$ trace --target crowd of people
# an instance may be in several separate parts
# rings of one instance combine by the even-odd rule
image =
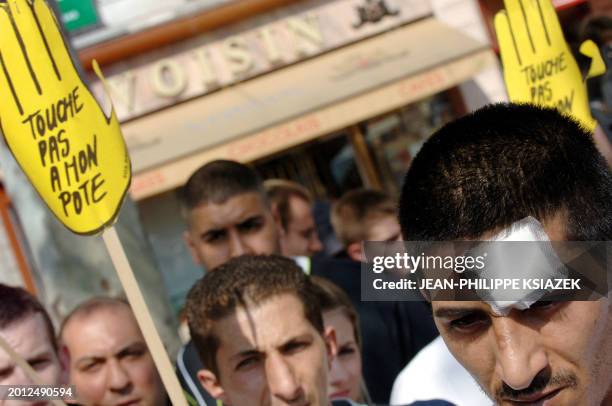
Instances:
[[[360,264],[366,259],[362,242],[484,240],[528,218],[551,241],[609,241],[612,234],[612,172],[587,131],[555,110],[525,105],[499,104],[483,108],[443,126],[425,143],[408,170],[398,202],[381,191],[362,189],[350,191],[333,204],[329,217],[343,250],[332,256],[322,254],[323,245],[316,232],[311,194],[301,186],[285,180],[262,180],[250,166],[224,159],[207,163],[192,174],[182,190],[182,214],[187,226],[183,237],[195,262],[206,270],[187,295],[185,311],[191,339],[179,352],[175,370],[190,404],[211,406],[294,405],[328,406],[390,404],[479,406],[489,404],[612,405],[612,306],[609,295],[589,301],[536,301],[526,306],[490,301],[427,301],[427,291],[421,301],[363,301]],[[41,303],[23,289],[0,285],[0,334],[47,385],[71,384],[76,390],[75,402],[86,405],[167,405],[165,391],[130,306],[120,298],[93,298],[78,306],[62,322],[58,335]],[[0,385],[32,384],[34,380],[7,354],[0,350]]]

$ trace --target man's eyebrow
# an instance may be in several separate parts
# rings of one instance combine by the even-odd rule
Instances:
[[[120,349],[116,354],[117,357],[122,357],[129,354],[131,352],[136,350],[137,351],[144,351],[148,350],[146,344],[142,341],[134,341]]]
[[[484,312],[483,309],[477,307],[463,308],[464,307],[458,308],[448,307],[446,308],[440,308],[435,310],[434,316],[438,318],[454,318],[464,316],[472,313],[479,312]]]
[[[306,333],[302,333],[304,334],[299,334],[291,337],[285,340],[278,348],[285,349],[290,346],[304,341],[309,341],[313,338],[312,334]]]
[[[283,341],[277,348],[286,344],[291,343],[296,341],[313,340],[320,335],[316,330],[312,331],[309,329],[307,330],[301,329],[296,331],[290,336],[283,340]]]
[[[0,368],[0,377],[6,375],[8,375],[14,368],[14,366],[12,365],[7,365],[9,366],[1,367]]]
[[[200,235],[200,238],[205,239],[215,234],[223,233],[225,230],[222,228],[214,228],[203,231]]]
[[[401,234],[401,232],[397,232],[399,233],[396,233],[386,239],[385,242],[392,242],[397,240]]]
[[[51,356],[51,354],[50,350],[43,350],[27,357],[27,361],[36,361],[42,358],[49,357]]]
[[[263,352],[255,348],[250,348],[238,352],[229,358],[233,361],[252,356],[261,356]],[[277,348],[284,348],[291,345],[301,341],[308,340],[312,337],[309,333],[305,333],[303,334],[295,335],[283,341]]]
[[[240,221],[239,225],[242,225],[246,223],[262,219],[263,217],[263,215],[259,214],[253,214]]]
[[[100,362],[105,360],[106,359],[102,356],[86,356],[79,358],[75,363],[75,365],[80,366],[92,362]]]
[[[243,350],[235,354],[230,357],[230,360],[234,361],[237,360],[247,357],[252,356],[257,356],[262,355],[260,351],[254,348]]]

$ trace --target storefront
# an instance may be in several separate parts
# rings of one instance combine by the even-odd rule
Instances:
[[[247,2],[227,0],[181,0],[146,2],[150,9],[136,10],[141,14],[129,17],[129,0],[88,2],[60,1],[59,5],[77,35],[74,41],[86,68],[94,55],[102,64],[130,152],[134,173],[130,196],[137,202],[138,213],[175,310],[180,309],[186,292],[203,271],[192,263],[181,237],[184,227],[180,218],[176,191],[196,168],[213,159],[232,159],[253,163],[265,178],[278,177],[296,180],[310,189],[319,200],[332,200],[353,187],[366,186],[397,194],[402,178],[422,144],[437,127],[487,102],[504,100],[505,94],[491,29],[492,16],[503,4],[497,0],[303,0],[254,0]],[[4,282],[23,285],[34,291],[39,284],[28,270],[40,267],[41,248],[24,237],[8,196],[0,188],[0,248]],[[580,17],[588,10],[589,2],[560,0],[555,2],[564,18]],[[102,281],[102,291],[107,291],[106,274],[90,280]],[[112,18],[118,7],[124,7],[124,19]],[[95,92],[103,98],[102,84],[94,82]],[[174,9],[176,22],[167,16]],[[154,42],[147,34],[156,31]]]
[[[131,155],[134,174],[130,195],[138,202],[143,224],[151,239],[161,269],[172,270],[167,279],[174,304],[179,307],[186,290],[202,271],[192,264],[180,237],[184,227],[180,220],[176,192],[194,170],[206,162],[222,158],[254,163],[265,177],[291,178],[307,186],[320,199],[332,199],[350,188],[363,185],[396,193],[402,177],[420,146],[436,127],[474,108],[474,104],[500,99],[489,95],[503,92],[497,59],[487,43],[477,7],[456,11],[474,4],[468,1],[430,1],[310,0],[291,4],[105,67],[111,94]],[[453,17],[448,3],[453,3]],[[101,84],[94,85],[101,94]]]
[[[120,69],[107,69],[115,105],[130,151],[135,172],[131,193],[137,201],[181,186],[192,171],[207,161],[219,158],[255,161],[344,129],[454,87],[496,62],[487,45],[445,25],[432,16],[428,2],[398,2],[398,6],[387,5],[387,14],[360,26],[356,1],[343,0],[332,2],[302,2],[288,10],[241,23],[217,33],[194,39],[167,50],[161,50],[133,62],[122,62]],[[364,181],[375,186],[376,182],[364,176]]]

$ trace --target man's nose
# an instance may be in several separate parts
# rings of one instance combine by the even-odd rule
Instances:
[[[309,240],[309,244],[308,248],[310,253],[313,254],[318,252],[322,250],[323,249],[323,245],[316,231],[315,230]]]
[[[548,366],[548,359],[545,351],[539,340],[538,334],[531,328],[518,322],[511,317],[501,317],[493,320],[493,332],[495,336],[496,352],[496,372],[505,384],[516,390],[524,389],[528,387],[539,372]]]
[[[344,367],[341,362],[340,363],[337,356],[332,360],[329,378],[330,383],[332,386],[336,386],[344,384],[348,379],[349,375],[347,371]]]
[[[115,360],[111,360],[108,364],[108,381],[109,389],[114,392],[125,394],[131,390],[131,380],[129,375],[122,364]]]
[[[273,398],[277,398],[289,403],[300,401],[304,394],[299,381],[291,365],[281,356],[278,355],[269,357],[266,361],[266,375],[269,389]]]
[[[231,258],[232,258],[247,254],[253,254],[250,249],[249,246],[239,232],[235,231],[231,231],[229,234],[229,238],[230,254]]]

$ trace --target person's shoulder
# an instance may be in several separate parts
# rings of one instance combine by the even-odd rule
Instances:
[[[404,406],[456,406],[456,405],[447,401],[441,400],[435,400],[417,401],[409,404],[401,405]],[[349,400],[341,399],[343,400],[336,400],[332,401],[332,406],[367,406],[365,405],[359,404]],[[376,405],[379,406],[384,406],[382,405]]]
[[[403,406],[456,406],[455,404],[444,400],[440,400],[436,399],[434,400],[426,400],[416,401],[412,403],[400,405]],[[383,405],[378,405],[381,406]]]
[[[177,363],[179,368],[185,367],[185,368],[201,370],[203,366],[196,349],[195,345],[191,339],[186,344],[181,347],[177,355]]]
[[[349,271],[347,272],[360,271],[361,269],[361,262],[355,261],[347,257],[346,258],[342,258],[323,256],[311,256],[313,271],[324,273],[328,272]]]
[[[311,268],[311,275],[314,275],[326,278],[344,290],[354,304],[359,304],[361,297],[361,280],[360,276],[361,268],[361,263],[350,259],[342,259],[326,257],[316,257],[312,257]]]
[[[427,377],[434,376],[438,373],[444,372],[449,366],[454,367],[456,362],[448,350],[441,336],[437,336],[437,337],[419,351],[419,352],[404,369],[402,372],[409,376],[410,380],[418,379],[420,378],[427,379]],[[425,377],[422,372],[424,370],[428,370],[433,372]]]
[[[361,262],[355,261],[351,259],[343,259],[328,257],[318,257],[316,256],[311,258],[311,274],[326,278],[331,280],[335,283],[340,285],[348,283],[351,285],[355,282],[360,285]]]
[[[336,400],[332,400],[332,406],[367,406],[365,405],[359,404],[352,401],[348,399],[340,399]]]

